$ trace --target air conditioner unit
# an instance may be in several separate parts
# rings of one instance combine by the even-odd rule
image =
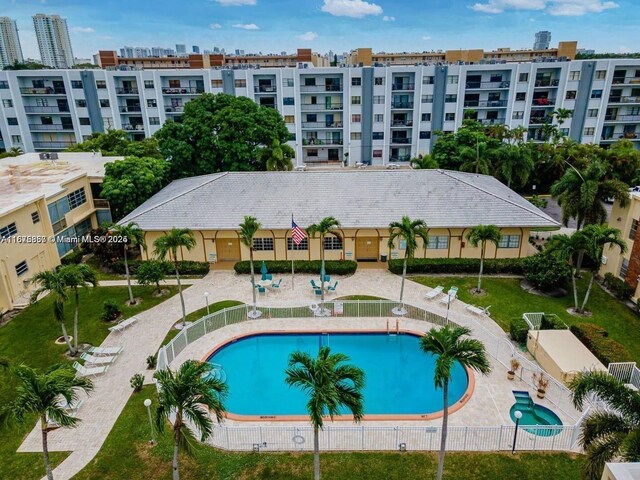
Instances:
[[[608,260],[606,256],[602,256],[601,259],[601,263],[604,265],[606,265]]]

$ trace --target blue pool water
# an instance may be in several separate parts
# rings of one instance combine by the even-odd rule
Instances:
[[[538,425],[542,427],[555,426],[563,426],[562,422],[558,416],[551,410],[541,405],[534,403],[529,393],[525,391],[513,391],[516,401],[510,410],[510,417],[515,423],[515,411],[519,410],[522,414],[519,424],[527,427],[523,428],[530,433],[540,436],[551,436],[559,434],[561,429],[543,428],[536,428],[530,426]]]
[[[425,414],[437,412],[443,409],[442,391],[433,387],[434,357],[423,353],[419,347],[419,337],[410,334],[390,335],[382,333],[344,334],[293,333],[289,334],[260,334],[244,337],[219,349],[207,360],[218,368],[217,374],[226,376],[229,392],[225,407],[233,414],[269,416],[306,414],[306,396],[300,389],[286,386],[285,377],[289,354],[296,350],[305,351],[315,357],[320,345],[329,345],[333,352],[343,353],[350,357],[350,362],[365,371],[366,385],[364,390],[365,414]],[[467,371],[457,363],[453,369],[449,390],[450,406],[462,398],[468,386]]]

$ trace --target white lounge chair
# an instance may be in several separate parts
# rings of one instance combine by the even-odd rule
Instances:
[[[425,297],[427,300],[431,300],[435,298],[443,292],[444,288],[444,286],[438,285],[438,286],[426,293]]]
[[[483,307],[479,307],[472,305],[468,305],[467,304],[466,309],[471,312],[478,315],[485,315],[490,316],[490,314],[489,310],[491,306]]]
[[[89,368],[84,366],[77,362],[74,362],[73,366],[77,372],[78,375],[82,377],[91,376],[96,376],[105,373],[108,369],[108,365],[102,366],[93,367]]]
[[[457,295],[458,288],[456,287],[451,287],[447,293],[441,298],[440,303],[446,305],[450,304],[452,301],[456,299]]]
[[[123,349],[122,347],[93,347],[87,351],[92,355],[105,356],[110,356],[117,355],[121,353]]]
[[[96,365],[107,365],[112,363],[116,360],[116,356],[94,356],[87,353],[82,353],[81,357],[87,364]]]
[[[121,332],[129,326],[130,326],[138,321],[137,317],[134,316],[122,321],[115,325],[109,328],[109,330],[113,332],[118,331],[116,332]]]

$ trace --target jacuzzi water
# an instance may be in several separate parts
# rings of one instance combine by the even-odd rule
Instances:
[[[510,410],[510,417],[515,423],[515,412],[519,411],[523,414],[518,424],[523,426],[524,430],[532,434],[540,436],[551,436],[559,434],[562,429],[546,428],[545,427],[563,426],[563,424],[559,417],[552,411],[546,407],[535,403],[528,392],[524,391],[513,391],[516,401]],[[540,428],[531,427],[539,424]]]

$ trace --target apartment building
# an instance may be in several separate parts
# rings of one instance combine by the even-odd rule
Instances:
[[[73,67],[74,63],[74,57],[70,40],[66,19],[56,15],[37,14],[32,17],[41,58],[43,64],[55,68],[64,69]]]
[[[1,69],[16,62],[23,62],[23,57],[16,21],[8,17],[0,17],[0,69]]]
[[[92,133],[115,129],[126,130],[133,140],[152,136],[167,119],[180,120],[185,104],[204,92],[229,94],[251,98],[257,103],[280,111],[291,133],[291,145],[295,148],[297,165],[346,161],[352,165],[360,162],[377,165],[409,161],[411,157],[431,151],[437,131],[453,132],[461,125],[465,111],[470,111],[484,125],[503,124],[511,128],[524,126],[532,141],[543,141],[543,125],[557,121],[550,116],[557,107],[572,110],[574,116],[559,126],[566,135],[579,142],[609,145],[621,138],[627,138],[640,147],[640,59],[605,59],[589,61],[359,67],[296,68],[152,70],[53,70],[0,72],[0,147],[19,147],[26,151],[56,151],[82,141]]]
[[[28,293],[34,287],[29,281],[35,273],[52,268],[60,264],[60,259],[77,245],[68,239],[83,236],[91,229],[111,219],[108,203],[100,198],[101,185],[104,177],[104,165],[120,157],[103,157],[98,153],[55,153],[47,154],[30,153],[0,161],[0,314],[28,301]]]

